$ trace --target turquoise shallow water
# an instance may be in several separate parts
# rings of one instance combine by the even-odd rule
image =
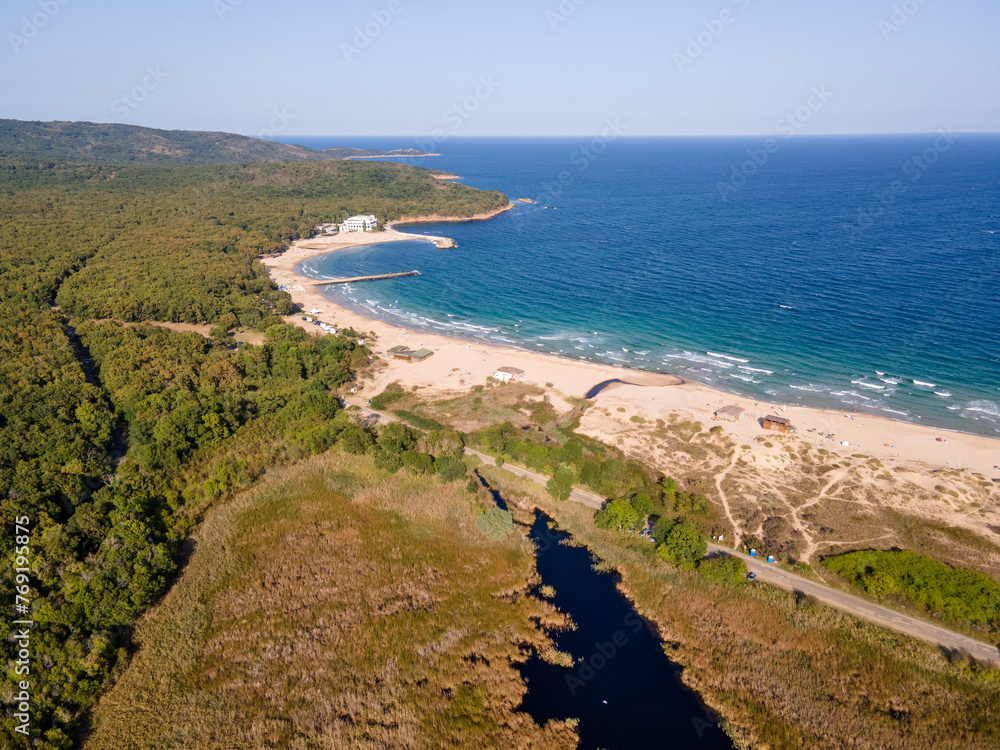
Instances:
[[[917,136],[790,139],[758,167],[763,139],[621,139],[601,147],[580,139],[452,139],[436,146],[443,156],[416,163],[458,173],[465,183],[539,201],[488,221],[411,227],[410,231],[455,237],[460,247],[442,251],[423,241],[387,243],[311,259],[301,271],[317,278],[419,269],[422,276],[329,289],[330,298],[393,323],[590,360],[674,373],[736,393],[792,403],[859,410],[981,434],[1000,435],[1000,138],[993,136]],[[414,141],[397,138],[299,139],[310,146],[409,147]]]

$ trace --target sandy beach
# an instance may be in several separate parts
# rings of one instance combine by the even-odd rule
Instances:
[[[316,317],[339,328],[349,327],[366,334],[369,347],[382,358],[392,346],[429,347],[435,354],[420,364],[388,359],[386,368],[367,384],[364,395],[373,396],[394,380],[407,387],[418,386],[427,394],[455,393],[485,382],[498,366],[507,365],[525,370],[524,380],[544,388],[557,409],[571,408],[565,397],[583,397],[595,386],[610,379],[625,381],[602,390],[594,399],[595,405],[625,427],[634,415],[650,422],[677,414],[710,426],[719,425],[739,444],[750,443],[762,435],[775,435],[763,429],[757,419],[772,414],[790,419],[797,431],[792,439],[843,454],[861,453],[884,461],[914,463],[926,469],[966,469],[987,479],[1000,478],[1000,439],[971,435],[855,412],[776,404],[736,396],[676,377],[587,362],[409,330],[365,317],[331,302],[312,286],[313,280],[295,274],[294,267],[303,260],[340,249],[379,242],[430,238],[401,232],[391,226],[382,232],[339,235],[297,241],[281,255],[262,260],[275,283],[285,286],[302,311],[321,310]],[[747,411],[738,422],[716,421],[713,416],[718,407],[735,403]],[[288,320],[318,335],[321,330],[292,315]],[[425,220],[442,221],[443,217],[421,217],[406,224]],[[614,429],[601,436],[614,443]],[[449,238],[431,238],[441,243]]]

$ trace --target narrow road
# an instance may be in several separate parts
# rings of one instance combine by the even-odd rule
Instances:
[[[766,582],[786,590],[812,596],[823,603],[854,615],[867,621],[936,645],[965,652],[977,659],[1000,666],[1000,648],[952,631],[924,620],[901,613],[791,573],[728,547],[709,543],[707,552],[715,554],[723,553],[739,558],[745,562],[749,571],[756,573],[758,581]],[[569,499],[599,510],[605,502],[604,497],[576,487]],[[543,486],[547,483],[548,477],[506,462],[501,468],[517,476],[523,477]],[[466,446],[465,453],[477,457],[485,463],[495,466],[495,458]],[[362,405],[362,412],[369,416],[378,416],[380,420],[394,421],[394,417],[376,412]]]
[[[756,573],[759,581],[764,581],[790,591],[798,591],[814,597],[825,604],[847,612],[868,621],[927,642],[948,648],[965,651],[977,659],[1000,665],[1000,648],[952,631],[924,620],[901,613],[817,582],[806,579],[727,547],[709,543],[708,548],[709,553],[722,553],[737,557],[745,562],[749,571]]]
[[[570,499],[598,510],[602,508],[605,501],[600,495],[584,490],[575,487],[571,492]],[[548,477],[511,464],[505,463],[501,468],[517,476],[523,477],[543,486],[548,483]],[[495,461],[493,457],[470,448],[466,446],[464,454],[476,456],[485,463],[495,466]]]

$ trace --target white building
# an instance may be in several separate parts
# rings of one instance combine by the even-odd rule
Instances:
[[[369,231],[375,231],[377,228],[377,221],[374,215],[360,215],[350,217],[343,222],[340,226],[340,232]]]
[[[492,377],[503,382],[515,382],[519,379],[523,379],[524,371],[518,368],[507,366],[503,366],[494,371]]]

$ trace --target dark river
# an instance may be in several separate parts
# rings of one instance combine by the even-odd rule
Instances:
[[[548,664],[536,657],[526,663],[521,670],[529,688],[521,707],[540,725],[551,719],[579,718],[580,748],[615,750],[663,748],[719,750],[734,747],[695,693],[680,682],[681,669],[667,658],[656,635],[616,588],[614,576],[593,571],[593,558],[587,549],[558,543],[570,535],[547,527],[548,517],[538,511],[530,535],[538,547],[537,565],[543,584],[555,588],[554,605],[571,616],[578,629],[559,632],[553,638],[560,649],[571,654],[576,662],[573,670]]]

